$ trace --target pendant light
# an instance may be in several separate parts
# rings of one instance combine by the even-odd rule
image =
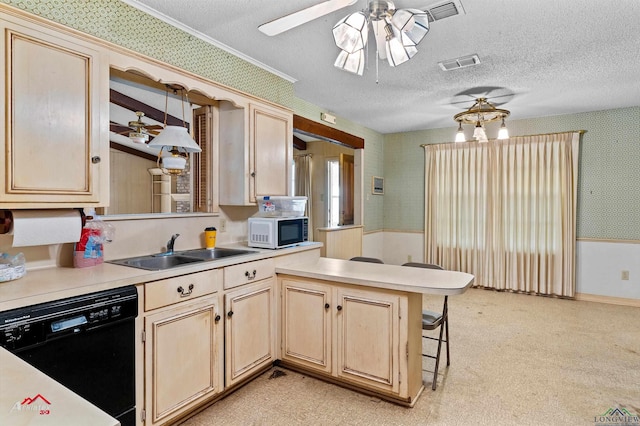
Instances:
[[[183,121],[183,126],[166,125],[168,104],[168,85],[167,87],[165,109],[165,118],[164,122],[165,128],[148,145],[152,147],[160,148],[157,161],[158,165],[165,174],[178,175],[182,173],[185,169],[189,153],[197,152],[201,152],[201,149],[189,134],[186,125],[184,117],[184,89],[181,89],[181,98]],[[163,150],[167,155],[163,156]]]

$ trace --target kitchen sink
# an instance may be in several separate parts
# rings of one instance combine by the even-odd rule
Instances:
[[[205,260],[212,260],[224,258],[231,256],[235,256],[256,253],[255,251],[238,249],[220,248],[215,248],[211,249],[197,249],[179,252],[180,255],[192,257]]]
[[[163,270],[198,262],[209,261],[235,256],[256,253],[255,251],[238,249],[218,248],[212,249],[196,249],[178,252],[173,254],[157,254],[114,260],[107,262],[109,263],[149,270]]]
[[[110,263],[150,270],[162,270],[197,262],[202,262],[204,259],[173,254],[175,255],[150,255],[138,257],[115,260],[108,262]]]

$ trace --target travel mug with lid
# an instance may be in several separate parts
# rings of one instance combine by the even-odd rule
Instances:
[[[211,249],[215,248],[216,242],[216,232],[217,232],[215,227],[209,227],[205,228],[205,245],[207,249]]]

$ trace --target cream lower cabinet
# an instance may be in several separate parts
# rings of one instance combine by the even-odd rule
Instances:
[[[221,271],[214,270],[145,284],[145,305],[148,312],[144,316],[145,384],[145,425],[157,425],[170,423],[208,398],[223,390],[223,338],[222,311],[216,283],[221,287],[222,277]]]
[[[279,279],[282,297],[281,306],[281,321],[282,345],[281,352],[282,360],[292,362],[310,369],[330,374],[333,370],[332,359],[332,327],[333,323],[332,294],[332,287],[325,284],[316,282],[306,282],[288,278]]]
[[[270,278],[264,279],[251,284],[246,284],[226,293],[224,297],[226,314],[225,323],[225,341],[226,387],[231,386],[249,377],[269,365],[276,359],[275,352],[275,321],[276,309],[274,293],[275,279],[272,274]]]
[[[281,332],[282,336],[282,360],[285,364],[330,376],[335,380],[363,389],[375,392],[392,399],[411,405],[422,390],[420,359],[420,295],[379,289],[371,289],[291,276],[279,276],[279,286],[282,298]]]
[[[0,65],[3,69],[3,80],[0,86],[0,126],[3,130],[0,152],[0,162],[5,170],[0,176],[0,208],[15,207],[19,208],[101,206],[108,205],[109,142],[108,130],[109,98],[109,64],[105,53],[101,48],[56,27],[40,25],[2,12],[0,16],[0,28],[4,37],[0,46]]]

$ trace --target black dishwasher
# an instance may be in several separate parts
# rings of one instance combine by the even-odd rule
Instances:
[[[115,418],[124,426],[136,425],[135,404],[135,318],[138,312],[137,293],[134,285],[30,306],[0,313],[0,345],[39,370],[43,372]]]

